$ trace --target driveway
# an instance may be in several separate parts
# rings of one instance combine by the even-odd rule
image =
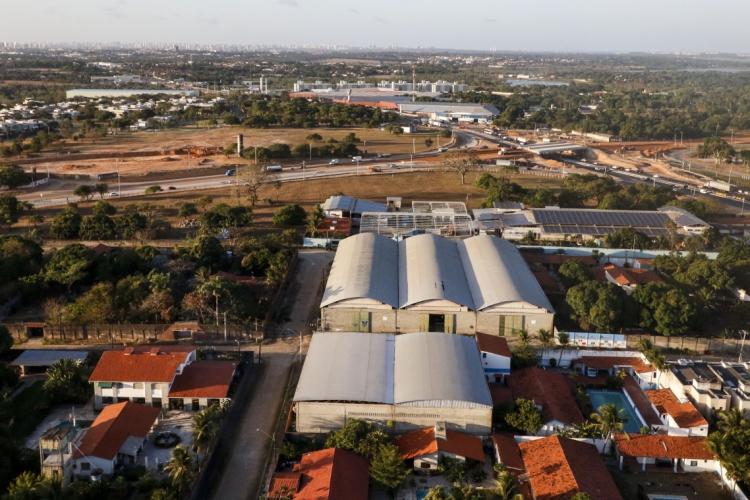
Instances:
[[[280,325],[278,341],[262,350],[260,372],[230,454],[230,459],[224,471],[220,482],[214,490],[212,498],[224,500],[255,498],[265,474],[272,443],[267,435],[276,435],[276,443],[280,446],[283,435],[280,431],[279,415],[292,364],[299,354],[299,333],[308,334],[312,332],[310,321],[318,305],[321,283],[329,262],[333,259],[334,253],[322,251],[303,251],[298,254],[300,260],[295,282],[290,288],[287,304],[293,304],[289,321]]]

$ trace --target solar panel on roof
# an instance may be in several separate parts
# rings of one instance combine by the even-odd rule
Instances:
[[[581,210],[554,210],[532,209],[532,214],[536,222],[542,224],[583,225],[595,226],[640,227],[663,227],[665,221],[671,219],[667,214],[658,212],[616,211]]]
[[[524,214],[500,214],[498,218],[504,226],[525,226],[531,224]]]

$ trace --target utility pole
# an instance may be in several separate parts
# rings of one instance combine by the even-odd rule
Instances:
[[[744,347],[745,339],[748,332],[746,330],[742,330],[742,341],[739,355],[738,359],[738,363],[742,363],[742,355]]]
[[[224,337],[225,343],[227,340],[227,319],[226,314],[227,316],[226,310],[223,314],[224,320]]]

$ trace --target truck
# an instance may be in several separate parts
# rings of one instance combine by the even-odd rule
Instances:
[[[483,132],[484,133],[491,136],[497,135],[497,133],[495,130],[491,129],[484,129]]]
[[[389,153],[379,153],[378,155],[377,153],[377,158],[388,158],[392,155]]]
[[[727,193],[734,191],[734,186],[726,182],[711,180],[704,184],[704,187]]]
[[[268,172],[278,172],[282,171],[282,166],[280,165],[270,165],[272,166],[268,166],[264,169]]]
[[[368,166],[368,169],[372,171],[373,172],[382,172],[382,170],[380,166]]]
[[[362,156],[353,156],[352,159],[352,163],[362,162]]]

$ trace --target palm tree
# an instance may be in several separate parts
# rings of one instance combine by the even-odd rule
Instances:
[[[722,433],[718,432],[714,432],[707,437],[706,448],[714,455],[715,459],[719,462],[720,470],[720,475],[723,476],[723,473],[721,469],[723,467],[723,463],[726,459],[726,452],[725,452],[723,439],[724,437]],[[724,483],[722,480],[722,489]]]
[[[558,361],[558,366],[560,366],[562,356],[565,349],[569,343],[570,337],[567,332],[559,332],[557,336],[558,341],[561,346],[560,355]]]
[[[217,405],[213,405],[195,414],[192,419],[192,438],[197,454],[204,452],[208,455],[210,446],[218,433],[219,425],[219,413]]]
[[[178,488],[178,497],[181,497],[182,492],[193,480],[195,473],[195,465],[194,458],[184,446],[178,445],[172,452],[171,457],[164,469],[172,480],[173,485]]]
[[[736,491],[737,482],[746,480],[748,477],[748,469],[750,458],[746,455],[734,455],[726,458],[723,464],[727,475],[734,483],[732,492]]]
[[[663,355],[656,351],[652,351],[653,353],[649,360],[652,365],[657,371],[657,378],[656,382],[658,388],[659,385],[660,377],[662,373],[667,370],[668,366],[666,358]]]
[[[647,337],[643,337],[641,338],[640,338],[637,344],[637,348],[641,353],[646,354],[650,351],[652,351],[654,346],[650,339]]]
[[[721,411],[717,413],[718,419],[717,424],[717,428],[727,433],[742,430],[748,428],[750,424],[746,418],[745,414],[740,408],[734,408],[728,411]]]
[[[425,496],[424,500],[447,500],[451,497],[447,494],[442,486],[435,486],[429,490],[428,494]]]
[[[520,329],[517,334],[520,343],[524,346],[528,345],[531,341],[532,338],[526,329]]]
[[[707,312],[716,307],[717,298],[716,291],[712,289],[706,288],[702,288],[690,295],[695,298],[701,306],[702,312]]]
[[[618,409],[615,404],[607,404],[599,407],[598,412],[591,415],[590,419],[600,430],[605,437],[605,442],[604,449],[606,450],[610,439],[615,434],[624,434],[629,441],[629,435],[625,431],[623,426],[627,419],[624,415],[624,409]]]
[[[543,347],[547,348],[552,344],[553,340],[553,336],[551,332],[545,329],[538,329],[538,338]]]
[[[502,500],[523,500],[523,495],[519,494],[513,494],[514,488],[515,490],[514,477],[508,472],[506,471],[499,474],[495,480],[496,488],[493,492]]]

